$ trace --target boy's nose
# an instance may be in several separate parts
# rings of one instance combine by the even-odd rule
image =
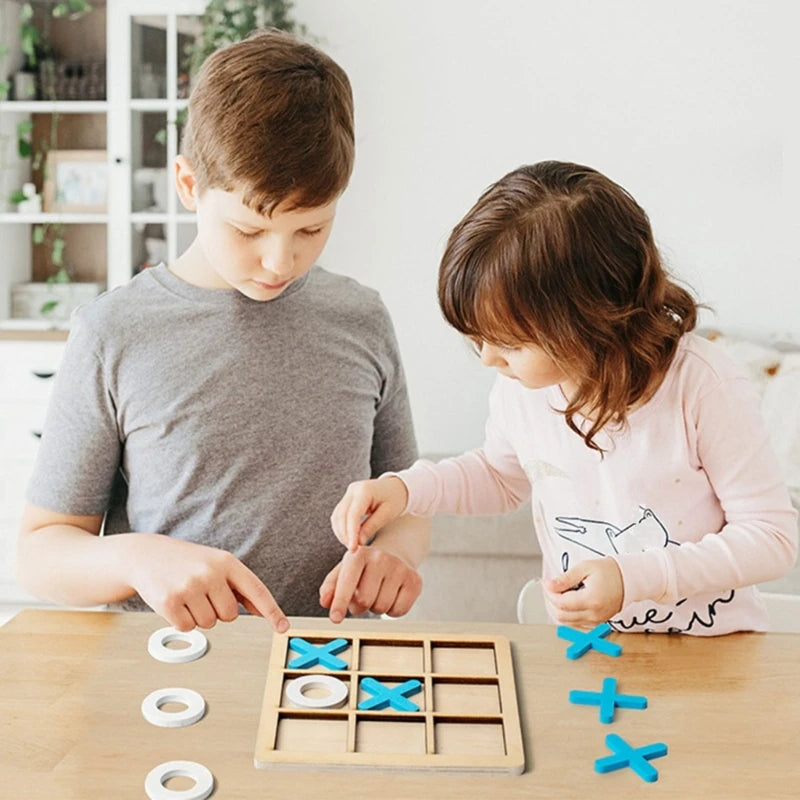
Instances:
[[[273,243],[262,250],[260,261],[263,269],[273,274],[278,278],[291,276],[293,266],[293,255],[291,247],[280,243]]]

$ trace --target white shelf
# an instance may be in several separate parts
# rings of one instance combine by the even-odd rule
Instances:
[[[167,112],[171,110],[182,110],[188,106],[188,99],[182,99],[170,100],[162,98],[138,98],[129,100],[129,106],[132,110],[144,112]]]
[[[171,214],[167,212],[135,212],[130,215],[130,221],[134,224],[144,225],[145,224],[166,224],[174,220],[179,224],[194,224],[196,221],[196,215],[192,213]]]
[[[0,101],[0,112],[15,113],[40,113],[45,114],[49,113],[72,114],[106,113],[108,109],[108,102],[104,100],[86,101],[74,100],[32,101]]]
[[[107,224],[109,220],[108,214],[102,213],[45,213],[33,214],[14,212],[0,213],[0,223],[37,224],[59,223],[68,224]]]

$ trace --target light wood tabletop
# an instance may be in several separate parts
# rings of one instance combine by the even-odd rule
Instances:
[[[622,645],[623,654],[615,659],[592,651],[574,661],[565,657],[567,643],[549,626],[350,620],[338,627],[319,619],[292,619],[293,626],[342,633],[346,631],[505,635],[511,642],[526,762],[522,776],[416,772],[255,769],[254,754],[272,637],[266,622],[249,616],[208,630],[209,650],[201,659],[180,665],[159,662],[147,653],[148,636],[166,623],[154,614],[25,610],[0,629],[0,794],[3,798],[55,800],[144,798],[144,778],[154,766],[169,760],[193,760],[206,766],[216,778],[213,798],[343,798],[491,800],[495,798],[674,798],[771,800],[800,797],[800,636],[788,634],[738,634],[714,638],[614,633],[608,638]],[[186,728],[159,728],[147,722],[140,711],[143,698],[155,689],[178,686],[193,689],[204,696],[208,709],[204,719]],[[668,754],[651,762],[659,771],[658,782],[646,783],[629,768],[601,775],[594,771],[595,760],[609,754],[604,737],[614,732],[637,748],[657,741],[668,744]],[[612,724],[601,724],[597,707],[569,703],[571,689],[597,691],[608,675],[618,679],[617,692],[647,696],[646,710],[618,709]],[[191,786],[177,781],[168,787],[177,791]]]

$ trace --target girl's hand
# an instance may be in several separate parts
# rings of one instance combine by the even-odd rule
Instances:
[[[335,508],[331,516],[331,525],[337,537],[351,552],[355,552],[359,545],[364,544],[384,526],[402,514],[408,502],[408,491],[402,480],[393,476],[384,478],[354,482],[349,485],[345,494]]]
[[[621,611],[623,602],[624,590],[621,573],[615,559],[608,557],[584,561],[556,578],[543,581],[543,586],[558,623],[576,627],[591,627],[607,621]]]
[[[340,563],[327,575],[320,588],[320,605],[330,609],[330,619],[335,623],[341,622],[349,609],[351,614],[358,615],[368,611],[378,614],[386,614],[392,617],[406,615],[422,590],[422,580],[418,572],[401,557],[375,545],[368,547],[361,547],[354,553],[346,552]]]
[[[178,630],[187,632],[195,627],[211,628],[219,621],[232,621],[238,616],[240,603],[251,613],[264,617],[277,632],[288,630],[289,623],[267,588],[257,576],[231,553],[219,549],[155,534],[133,533],[118,537],[119,544],[126,546],[124,556],[130,585],[152,609]]]

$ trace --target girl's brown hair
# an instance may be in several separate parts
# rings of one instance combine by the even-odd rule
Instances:
[[[536,344],[552,358],[578,387],[563,412],[567,423],[591,448],[603,452],[593,439],[606,424],[625,426],[629,408],[648,399],[662,381],[674,355],[681,335],[695,327],[698,307],[690,293],[670,279],[656,247],[648,217],[627,191],[590,167],[549,160],[514,170],[489,187],[454,229],[448,242],[439,271],[439,303],[448,323],[470,338],[503,345]],[[589,420],[582,430],[574,419],[579,412]]]
[[[349,81],[343,70],[323,52],[283,31],[269,30],[254,33],[246,39],[216,51],[203,63],[190,97],[187,123],[180,148],[191,166],[201,192],[209,188],[243,192],[244,204],[261,214],[269,214],[280,202],[289,201],[294,208],[311,208],[327,204],[344,190],[351,174],[354,157],[353,99]]]

